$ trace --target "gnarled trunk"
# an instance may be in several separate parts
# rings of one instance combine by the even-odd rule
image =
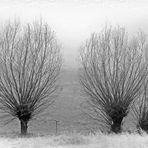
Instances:
[[[27,134],[28,125],[28,121],[20,120],[21,130],[21,136],[26,136]]]
[[[121,133],[122,130],[121,123],[113,123],[111,126],[111,132],[116,133]]]
[[[138,126],[137,125],[138,133],[141,134],[142,130],[148,134],[148,122],[144,121]]]
[[[122,131],[122,122],[123,118],[121,117],[119,118],[118,118],[115,120],[113,122],[111,126],[111,132],[116,133],[121,133]]]

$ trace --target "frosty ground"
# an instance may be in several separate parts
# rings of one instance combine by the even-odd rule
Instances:
[[[112,135],[114,134],[106,135],[100,134],[100,133],[96,135],[90,135],[86,136],[79,134],[74,133],[72,134],[66,134],[55,136],[46,136],[40,137],[42,136],[24,138],[14,137],[16,138],[1,137],[0,140],[0,148],[147,148],[148,146],[148,137],[146,134],[140,135],[134,134],[130,134]]]

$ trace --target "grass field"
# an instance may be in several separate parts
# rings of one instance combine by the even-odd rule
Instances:
[[[18,137],[12,138],[7,138],[1,137],[0,140],[0,148],[147,148],[148,146],[148,136],[145,134],[141,136],[139,135],[134,134],[128,135],[130,134],[114,135],[102,135],[104,134],[90,135],[86,136],[74,133],[72,134],[67,134],[56,136],[48,136],[40,137],[20,138],[16,138]]]

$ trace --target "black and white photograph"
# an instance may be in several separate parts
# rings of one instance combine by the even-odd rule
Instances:
[[[148,0],[0,0],[0,148],[148,148]]]

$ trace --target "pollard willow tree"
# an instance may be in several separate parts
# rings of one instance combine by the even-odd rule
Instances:
[[[132,111],[134,119],[136,125],[137,131],[140,134],[142,134],[143,131],[147,133],[148,133],[148,76],[143,84],[142,91],[140,96],[135,102],[132,108]],[[142,58],[144,58],[146,63],[148,63],[148,55],[147,50],[148,46],[147,43],[145,49],[144,53],[144,57]],[[147,39],[147,38],[146,34],[142,33],[140,33],[140,37],[143,42],[144,43]]]
[[[138,133],[141,134],[143,133],[143,131],[147,133],[148,133],[148,93],[147,95],[148,91],[148,80],[146,80],[143,87],[143,90],[140,97],[137,99],[132,108],[132,111],[133,115],[137,130]]]
[[[144,83],[143,82],[142,90],[139,97],[134,103],[131,109],[132,109],[132,113],[134,118],[133,122],[134,121],[136,125],[137,131],[140,134],[142,134],[143,131],[147,133],[148,133],[148,74],[147,76]],[[148,44],[144,44],[147,40],[147,35],[142,32],[140,32],[139,36],[142,44],[140,45],[144,47],[143,55],[143,59],[144,59],[147,64],[148,62],[148,54],[147,47],[148,49]],[[138,43],[138,39],[136,42]]]
[[[135,103],[132,109],[133,113],[132,111],[134,119],[135,123],[136,121],[135,125],[136,123],[137,132],[140,134],[142,134],[143,131],[147,133],[148,133],[148,105],[147,92],[144,92],[147,90],[144,90],[143,95],[141,95],[141,96]]]
[[[60,73],[61,61],[61,56],[59,48],[54,33],[47,24],[40,22],[35,22],[37,23],[27,25],[22,27],[19,23],[9,23],[1,30],[0,35],[0,84],[0,109],[1,117],[8,121],[11,121],[15,119],[19,119],[21,128],[21,135],[27,135],[28,122],[47,109],[53,103],[55,98],[54,95],[57,89],[57,85],[56,81]]]
[[[110,132],[118,133],[122,131],[122,121],[127,115],[130,109],[131,105],[141,92],[141,86],[142,86],[147,74],[147,66],[144,62],[143,57],[143,50],[145,42],[142,42],[142,40],[138,40],[136,43],[136,38],[128,39],[128,35],[124,28],[118,27],[116,28],[106,27],[98,34],[94,33],[89,40],[87,40],[85,44],[81,47],[80,54],[81,66],[80,79],[80,83],[85,93],[88,96],[87,101],[87,106],[88,112],[86,112],[88,116],[92,118],[93,120],[97,121],[101,128],[109,129],[109,133]]]

